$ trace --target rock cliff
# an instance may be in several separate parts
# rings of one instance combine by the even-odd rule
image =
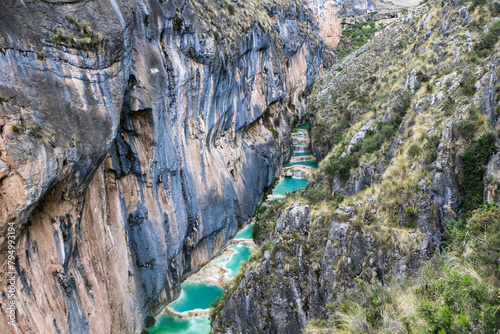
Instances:
[[[83,1],[8,1],[0,3],[0,251],[7,254],[9,223],[15,230],[14,268],[17,328],[8,325],[6,306],[9,302],[8,286],[2,285],[0,328],[2,332],[29,333],[139,333],[148,315],[155,314],[180,293],[180,282],[216,254],[235,234],[239,225],[250,218],[262,195],[291,155],[289,132],[292,126],[305,118],[305,98],[322,67],[324,46],[317,32],[317,21],[301,2],[267,1],[257,8],[254,3],[137,0]],[[11,271],[3,258],[1,275],[3,283]]]
[[[258,217],[260,252],[229,288],[217,306],[212,327],[214,333],[293,333],[308,332],[377,333],[417,331],[442,332],[477,332],[494,331],[500,328],[499,320],[482,316],[497,307],[498,279],[490,258],[483,260],[467,243],[490,247],[489,237],[498,239],[496,225],[499,200],[498,69],[498,44],[500,29],[498,3],[471,4],[443,1],[427,3],[412,9],[402,11],[370,40],[358,40],[363,45],[318,78],[308,102],[309,130],[312,140],[311,149],[320,165],[304,190],[292,194],[281,203],[270,203]],[[458,308],[430,286],[454,286],[455,275],[464,281],[465,291],[472,291],[475,283],[492,298],[487,310],[478,305]],[[476,221],[482,221],[479,236],[469,237]],[[362,23],[353,33],[360,35],[362,30],[379,29]],[[453,316],[440,317],[435,313],[453,309]],[[498,257],[498,250],[490,253],[493,259]],[[491,227],[493,237],[485,233]],[[471,303],[465,298],[462,306]]]

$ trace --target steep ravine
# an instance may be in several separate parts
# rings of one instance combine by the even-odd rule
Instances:
[[[372,39],[320,76],[308,101],[311,143],[310,147],[320,165],[305,189],[260,212],[260,233],[256,237],[261,256],[251,261],[216,306],[212,324],[212,333],[397,333],[401,332],[494,333],[500,329],[498,313],[498,269],[499,155],[500,140],[498,119],[500,82],[498,72],[500,29],[498,2],[473,3],[446,1],[430,1],[400,12]],[[481,297],[470,297],[477,291],[481,290]],[[456,281],[462,282],[462,290],[458,291]],[[488,248],[486,257],[482,252],[482,247]]]
[[[265,188],[270,185],[292,153],[289,133],[294,123],[305,119],[305,97],[323,66],[324,45],[317,33],[317,22],[299,2],[270,6],[263,11],[265,24],[256,21],[248,26],[235,22],[224,31],[201,18],[199,8],[205,4],[180,1],[111,1],[107,3],[83,1],[11,1],[0,3],[0,118],[1,122],[0,199],[0,248],[5,255],[8,223],[14,223],[16,236],[15,266],[16,327],[9,326],[5,308],[9,300],[7,286],[2,284],[0,332],[32,333],[139,333],[148,315],[156,314],[180,292],[180,282],[216,254],[235,235],[239,223],[249,220]],[[2,262],[2,283],[8,272],[6,262]],[[221,10],[228,14],[228,4],[222,3]],[[246,10],[241,3],[235,12]]]

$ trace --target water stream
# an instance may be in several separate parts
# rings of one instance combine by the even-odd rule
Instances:
[[[168,312],[162,314],[157,317],[155,325],[146,329],[151,334],[208,334],[210,330],[210,319],[208,315],[201,315],[190,316],[192,311],[196,314],[202,313],[206,314],[211,304],[223,294],[223,288],[217,285],[201,281],[199,272],[181,284],[181,294],[178,299],[168,305]],[[205,272],[201,274],[206,276],[222,285],[224,281],[231,280],[236,276],[243,265],[251,256],[252,233],[253,225],[249,224],[237,233],[232,245],[203,268],[208,267]],[[284,165],[284,169],[294,166],[300,166],[304,168],[317,168],[318,166],[312,155],[308,150],[308,139],[307,130],[309,125],[305,124],[294,129],[292,133],[294,152],[290,163]],[[293,177],[281,177],[280,181],[273,191],[270,199],[280,198],[292,191],[304,188],[308,181],[304,176],[304,170],[298,170],[292,169]]]

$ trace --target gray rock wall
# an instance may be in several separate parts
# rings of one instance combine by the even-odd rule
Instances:
[[[23,333],[139,333],[148,315],[155,314],[180,293],[180,281],[215,255],[236,233],[239,224],[250,218],[265,189],[279,173],[281,166],[291,155],[289,132],[294,123],[305,119],[305,98],[322,66],[323,45],[320,38],[312,39],[297,27],[305,22],[314,30],[314,20],[305,8],[269,8],[280,43],[272,33],[256,25],[239,35],[234,48],[224,47],[224,36],[216,38],[208,22],[202,21],[192,2],[170,1],[112,1],[108,3],[82,1],[4,2],[0,5],[0,77],[2,137],[0,141],[0,230],[5,237],[9,221],[16,226],[16,270],[17,328],[10,327],[6,316],[7,286],[2,286],[0,329]],[[4,237],[0,241],[2,252],[8,248]],[[6,277],[5,266],[0,275]]]

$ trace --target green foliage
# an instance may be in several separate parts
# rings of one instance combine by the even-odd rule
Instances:
[[[483,182],[485,171],[485,166],[496,149],[495,144],[495,136],[491,133],[489,133],[484,135],[477,140],[472,141],[469,150],[460,158],[463,165],[462,174],[462,189],[463,197],[462,208],[465,212],[469,212],[477,208],[482,204],[484,183]]]
[[[344,134],[344,130],[350,126],[351,114],[344,105],[340,105],[339,110],[340,115],[340,120],[335,120],[333,123],[331,120],[325,121],[327,120],[320,121],[315,124],[315,129],[313,133],[313,140],[315,144],[324,147],[328,150],[342,141]]]
[[[373,287],[370,294],[368,306],[366,314],[366,318],[369,323],[375,326],[382,325],[383,323],[383,312],[385,305],[392,301],[389,294],[380,284],[381,283],[376,282]]]
[[[445,268],[444,270],[447,275],[446,279],[434,280],[425,285],[419,290],[419,294],[423,299],[419,307],[419,313],[426,321],[428,325],[427,333],[467,333],[471,332],[492,333],[496,333],[500,328],[500,317],[495,317],[494,314],[498,306],[497,295],[498,291],[492,291],[488,289],[486,285],[479,282],[466,273],[460,273],[455,270],[450,270]]]
[[[103,50],[105,45],[104,35],[100,32],[95,32],[86,19],[80,20],[70,17],[66,17],[67,21],[75,27],[77,37],[61,28],[53,28],[54,35],[52,39],[54,43],[61,43],[73,48],[86,50],[88,51]]]
[[[13,126],[11,127],[13,132],[16,133],[20,132],[20,130],[21,126],[17,124],[13,124],[15,125],[11,125]]]
[[[440,143],[440,136],[428,136],[427,138],[427,142],[425,146],[425,150],[426,154],[425,159],[424,161],[427,166],[429,166],[437,159],[439,143]]]
[[[349,155],[342,157],[340,155],[336,155],[329,158],[325,170],[327,174],[331,176],[336,175],[340,176],[343,180],[347,180],[351,174],[351,169],[357,167],[359,162],[357,156]]]
[[[414,144],[413,145],[412,144],[408,150],[408,153],[411,158],[414,158],[420,155],[421,151],[420,147],[418,145]]]
[[[488,33],[485,33],[481,34],[479,42],[476,43],[474,47],[475,50],[478,54],[483,56],[486,55],[485,51],[490,50],[492,50],[497,42],[500,35],[500,21],[495,21],[490,28]]]
[[[491,3],[490,4],[489,8],[492,16],[500,16],[500,2],[495,1]]]
[[[328,194],[328,190],[326,188],[316,187],[317,188],[312,188],[306,191],[304,195],[306,199],[307,199],[312,203],[316,203],[322,201],[323,201],[327,198]]]
[[[253,240],[256,244],[260,244],[261,240],[260,241],[261,236],[260,231],[261,233],[261,223],[259,222],[255,222],[252,231],[252,238]]]
[[[460,86],[462,89],[465,95],[471,96],[475,94],[476,90],[475,83],[475,78],[470,72],[466,71],[464,73],[460,82]]]
[[[406,226],[410,228],[414,228],[416,227],[416,223],[418,216],[418,212],[412,207],[410,206],[406,208],[405,212],[405,216],[407,219]]]
[[[457,220],[447,221],[444,235],[447,245],[454,250],[461,253],[468,252],[469,260],[478,267],[482,267],[484,271],[491,275],[498,281],[500,280],[500,207],[496,204],[486,204],[468,214],[469,218],[463,217]]]
[[[365,23],[358,23],[353,25],[349,25],[345,27],[342,31],[342,38],[337,49],[339,59],[342,59],[357,49],[365,44],[374,37],[375,33],[381,29],[375,27],[375,21],[369,21]]]
[[[363,222],[359,219],[358,219],[353,222],[353,228],[357,231],[361,231],[363,226]]]
[[[154,326],[156,322],[156,321],[155,317],[154,317],[150,315],[146,318],[145,326],[148,327],[146,328]]]
[[[342,301],[335,305],[328,306],[335,314],[334,320],[341,326],[345,325],[345,319],[349,319],[346,332],[356,332],[385,333],[389,325],[402,327],[404,333],[487,333],[496,334],[500,329],[500,303],[499,299],[500,269],[500,205],[490,204],[481,207],[458,221],[448,222],[446,236],[447,243],[442,254],[437,254],[415,274],[405,282],[390,281],[383,286],[376,282],[370,284],[359,278],[355,279],[356,285],[342,295]],[[407,305],[401,304],[400,296],[406,296]],[[355,327],[351,322],[356,321]]]

